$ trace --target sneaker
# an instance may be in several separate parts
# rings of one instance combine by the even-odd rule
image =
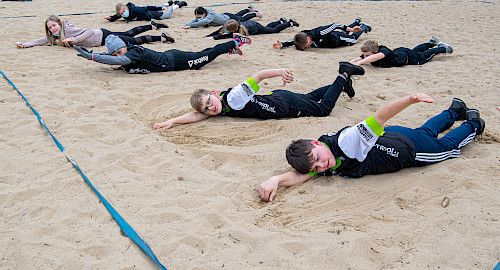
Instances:
[[[238,47],[234,47],[236,48],[232,48],[228,53],[229,55],[236,54],[241,55],[243,54],[240,48]]]
[[[355,92],[353,88],[353,85],[352,78],[347,78],[347,79],[344,85],[343,90],[348,96],[349,98],[353,98],[355,96]]]
[[[162,42],[164,43],[174,43],[175,41],[175,39],[169,34],[165,31],[163,31],[161,35],[161,37],[162,37],[166,40],[164,41]]]
[[[255,11],[256,17],[261,18],[263,18],[263,14],[256,9],[254,9]]]
[[[359,25],[362,21],[361,17],[357,17],[355,20],[355,23],[358,27]]]
[[[171,6],[175,3],[171,0],[168,1],[168,6]],[[166,3],[165,5],[167,5]]]
[[[157,31],[158,30],[162,28],[169,28],[169,26],[164,22],[157,20],[152,19],[151,21],[151,25],[155,27]]]
[[[289,22],[291,23],[291,26],[299,27],[299,23],[293,18],[290,18]]]
[[[178,5],[180,9],[181,8],[185,6],[187,6],[187,2],[183,1],[175,1],[174,4]]]
[[[435,46],[438,45],[439,40],[435,37],[434,36],[430,36],[432,37],[430,38],[429,43]]]
[[[256,11],[250,3],[247,8],[249,12],[256,12]]]
[[[372,27],[364,22],[360,22],[359,25],[364,31],[364,33],[368,33],[371,32],[372,28]]]
[[[452,110],[458,113],[459,117],[456,121],[462,121],[467,119],[467,112],[469,109],[467,108],[465,103],[461,100],[457,98],[453,98],[452,102],[448,110]]]
[[[279,20],[282,24],[288,22],[287,18],[283,16],[283,18],[282,16]]]
[[[478,110],[474,109],[468,109],[466,113],[466,120],[469,121],[473,121],[479,123],[479,126],[476,130],[476,137],[482,135],[483,131],[484,133],[485,126],[485,122],[484,120],[480,118],[480,114]]]
[[[358,75],[363,75],[365,74],[365,70],[360,66],[355,65],[348,62],[340,62],[339,65],[339,73],[343,73],[346,72],[349,76]]]
[[[446,48],[446,52],[445,53],[449,54],[453,53],[453,48],[449,45],[443,42],[438,42],[437,45],[438,47],[442,47]]]
[[[237,33],[233,33],[233,39],[239,41],[240,44],[237,46],[239,47],[243,45],[244,44],[249,44],[249,46],[252,42],[250,38],[246,36]]]

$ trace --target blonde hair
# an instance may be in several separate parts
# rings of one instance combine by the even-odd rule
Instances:
[[[233,33],[237,31],[238,31],[239,34],[247,36],[249,35],[249,32],[247,28],[240,24],[237,20],[233,19],[229,19],[224,25],[223,29],[221,29],[221,33],[222,32],[225,30],[228,32]]]
[[[376,53],[378,51],[379,47],[378,43],[377,41],[369,40],[362,45],[361,50],[363,52],[371,52]]]
[[[190,99],[191,106],[197,111],[203,113],[202,103],[203,97],[208,96],[210,93],[210,91],[205,89],[198,89],[194,91]]]
[[[47,40],[51,45],[60,45],[64,46],[69,47],[69,44],[65,44],[61,41],[65,39],[65,36],[64,25],[66,21],[62,21],[55,15],[51,15],[46,19],[45,24],[45,32]],[[60,36],[57,37],[52,34],[47,25],[47,24],[50,21],[54,22],[60,25]]]
[[[121,15],[118,13],[120,12],[122,8],[127,7],[122,3],[118,3],[117,5],[116,3],[115,10],[117,15]]]

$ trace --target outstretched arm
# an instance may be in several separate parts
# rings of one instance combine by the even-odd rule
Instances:
[[[375,54],[374,54],[364,58],[364,59],[360,57],[354,59],[349,62],[356,65],[362,65],[362,64],[374,62],[379,60],[385,57],[385,54],[384,54],[380,52]]]
[[[308,174],[301,174],[294,170],[280,175],[274,176],[260,184],[258,191],[261,198],[266,201],[272,201],[276,194],[277,190],[279,186],[292,186],[306,181],[312,177]]]
[[[167,129],[171,128],[174,124],[184,124],[196,122],[203,120],[209,117],[210,116],[199,112],[191,112],[181,116],[168,120],[164,122],[156,123],[153,125],[153,129],[156,130],[162,128]]]
[[[281,69],[274,69],[262,70],[253,75],[252,77],[258,85],[262,80],[266,79],[281,76],[283,81],[283,85],[286,85],[286,83],[291,83],[293,80],[293,75],[291,71],[285,68]]]
[[[412,104],[420,102],[434,103],[431,97],[424,93],[416,93],[418,94],[413,94],[399,99],[392,102],[386,105],[381,108],[373,115],[377,122],[381,125],[385,124],[388,120]]]

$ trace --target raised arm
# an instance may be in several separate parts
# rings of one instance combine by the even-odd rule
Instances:
[[[349,62],[356,65],[362,65],[362,64],[374,62],[379,60],[385,57],[385,54],[384,54],[380,52],[375,54],[374,54],[364,58],[364,59],[360,57],[354,59]]]
[[[374,113],[374,117],[380,125],[384,124],[391,118],[412,104],[420,102],[434,103],[431,97],[424,93],[416,93],[418,94],[413,94],[399,99],[392,102],[384,106]]]
[[[211,115],[206,115],[202,113],[198,112],[191,112],[181,116],[168,120],[164,122],[156,123],[153,125],[153,129],[156,130],[162,128],[167,129],[171,128],[174,124],[184,124],[197,122],[205,119],[209,117]]]
[[[272,201],[276,194],[277,190],[279,186],[292,186],[306,181],[312,177],[308,174],[301,174],[294,170],[280,175],[274,176],[260,184],[258,190],[260,196],[263,200],[268,201]]]
[[[293,80],[293,75],[291,71],[285,68],[281,69],[274,69],[262,70],[253,75],[252,77],[258,85],[262,80],[275,77],[281,76],[283,81],[283,85],[286,85],[286,83],[291,83]]]

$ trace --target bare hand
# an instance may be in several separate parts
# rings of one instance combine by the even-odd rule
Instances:
[[[283,86],[284,86],[287,84],[285,83],[289,83],[293,82],[293,73],[288,69],[283,69],[282,78],[283,82]]]
[[[210,39],[214,39],[215,38],[211,36],[208,36],[204,38]]]
[[[432,98],[426,94],[424,93],[416,93],[418,94],[413,94],[409,96],[410,102],[412,104],[420,102],[432,103],[434,102]]]
[[[188,29],[191,27],[189,26],[180,26],[179,29]]]
[[[274,176],[259,185],[258,191],[260,196],[263,200],[272,202],[276,194],[278,187],[279,179],[275,176]]]
[[[16,42],[15,45],[20,48],[24,48],[24,47],[21,42]]]
[[[105,17],[103,18],[109,20],[112,18],[109,16]]]
[[[356,27],[353,27],[351,32],[365,31],[359,26],[354,26]]]
[[[277,49],[281,49],[283,46],[279,40],[277,42],[273,44],[273,48]]]
[[[170,122],[172,121],[164,121],[166,122],[156,123],[153,125],[153,130],[158,130],[156,129],[164,128],[164,130],[166,130],[172,127],[174,125]]]
[[[168,9],[169,8],[164,6],[163,5],[162,10],[167,11]]]

